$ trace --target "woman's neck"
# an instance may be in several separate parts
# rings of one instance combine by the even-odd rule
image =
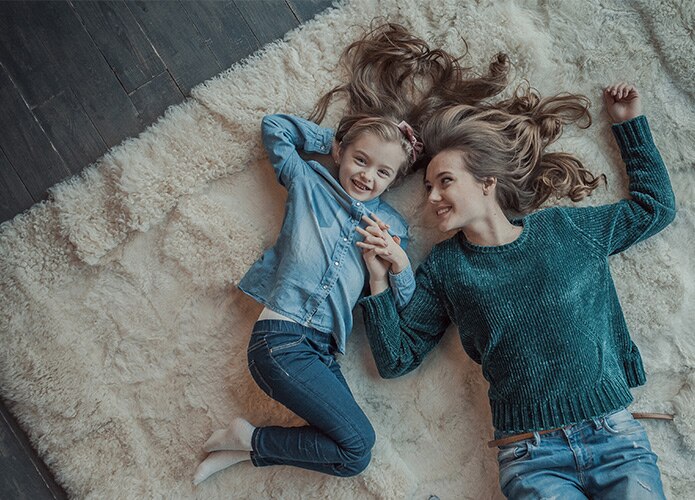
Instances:
[[[462,228],[462,230],[466,238],[470,243],[481,246],[499,246],[511,243],[517,239],[523,231],[523,227],[512,224],[500,210],[491,214]]]

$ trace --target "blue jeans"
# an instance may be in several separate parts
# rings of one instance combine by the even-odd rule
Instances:
[[[625,408],[598,418],[589,420],[543,435],[535,433],[533,438],[500,447],[498,453],[500,487],[507,498],[518,499],[560,498],[564,500],[585,499],[613,499],[620,500],[665,499],[656,457],[652,451],[648,438],[641,424]],[[505,436],[500,433],[496,433],[497,438]]]
[[[366,468],[371,458],[371,450],[375,442],[375,433],[367,417],[355,401],[335,359],[335,345],[330,335],[288,321],[272,320],[260,320],[255,324],[248,348],[249,369],[255,381],[264,392],[305,420],[309,425],[298,427],[259,427],[253,432],[251,459],[255,466],[290,465],[342,477],[355,476]]]

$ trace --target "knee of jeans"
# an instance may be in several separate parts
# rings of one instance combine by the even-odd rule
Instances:
[[[359,460],[343,464],[340,466],[338,474],[341,477],[351,477],[355,476],[359,474],[365,470],[369,464],[371,460],[371,452],[369,452]]]
[[[371,425],[368,422],[357,430],[353,437],[345,442],[341,443],[345,456],[350,463],[356,463],[371,455],[371,451],[374,446],[376,439],[375,431]]]

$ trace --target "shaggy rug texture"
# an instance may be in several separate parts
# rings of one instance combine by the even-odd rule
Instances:
[[[261,393],[246,370],[245,348],[260,307],[234,287],[247,268],[276,237],[283,215],[285,191],[278,185],[260,143],[259,123],[265,113],[282,112],[306,115],[318,96],[339,81],[335,66],[339,52],[378,16],[403,24],[430,41],[462,54],[468,41],[467,64],[481,71],[500,49],[513,58],[515,79],[526,77],[545,95],[566,91],[585,93],[594,101],[594,125],[588,130],[568,129],[557,147],[577,153],[594,172],[607,175],[608,185],[582,204],[608,204],[626,195],[626,176],[599,99],[602,86],[623,79],[639,85],[654,135],[670,171],[678,203],[678,218],[664,232],[611,259],[613,274],[632,334],[643,354],[649,383],[635,391],[633,410],[673,412],[674,422],[648,421],[644,424],[658,455],[668,498],[693,498],[695,452],[695,268],[693,260],[695,193],[695,60],[695,11],[690,0],[479,1],[354,0],[339,4],[244,62],[194,89],[192,99],[171,109],[141,136],[124,142],[78,176],[52,188],[52,198],[0,227],[0,384],[3,396],[40,453],[71,496],[90,498],[428,498],[500,498],[495,451],[485,447],[493,432],[481,369],[467,358],[453,329],[417,371],[390,382],[378,378],[357,311],[356,327],[341,363],[356,397],[374,424],[378,438],[371,467],[357,478],[339,479],[288,467],[256,468],[247,463],[226,470],[193,489],[191,475],[204,454],[200,448],[210,433],[240,414],[255,424],[301,424],[296,417]],[[417,174],[387,196],[412,224],[412,258],[418,263],[441,237],[421,214],[421,178]],[[340,108],[335,106],[326,123],[336,124]]]

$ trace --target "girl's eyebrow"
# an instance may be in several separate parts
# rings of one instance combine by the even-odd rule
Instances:
[[[370,155],[366,152],[360,149],[355,149],[354,153],[356,154],[360,154],[364,156],[369,160],[371,159]],[[392,173],[398,170],[394,168],[393,167],[386,164],[381,164],[380,163],[379,168],[384,168],[388,169]]]

